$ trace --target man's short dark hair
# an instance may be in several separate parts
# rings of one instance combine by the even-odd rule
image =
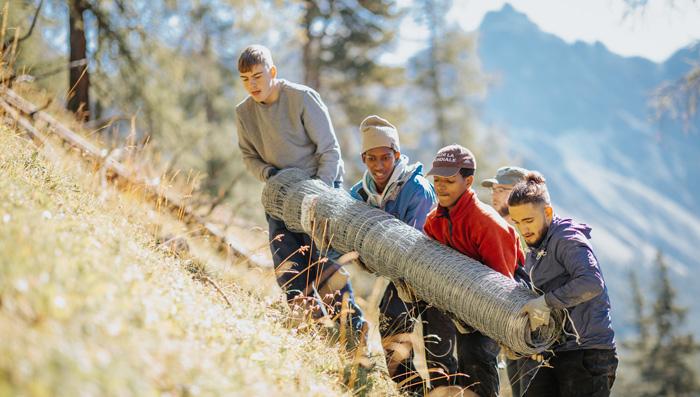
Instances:
[[[463,178],[466,178],[470,176],[474,175],[475,171],[474,169],[470,168],[460,168],[459,173]]]
[[[539,172],[531,171],[525,175],[524,180],[515,185],[509,196],[508,201],[508,206],[514,206],[531,203],[532,204],[543,204],[550,205],[550,198],[546,184],[545,178]]]

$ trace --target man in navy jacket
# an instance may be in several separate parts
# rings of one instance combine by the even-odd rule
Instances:
[[[563,336],[553,347],[553,356],[548,357],[549,367],[541,367],[525,392],[524,396],[568,396],[609,396],[614,381],[618,361],[610,315],[610,303],[605,282],[597,259],[589,242],[591,227],[554,215],[544,178],[538,172],[529,172],[524,181],[515,186],[508,199],[509,211],[512,219],[530,248],[524,268],[530,276],[533,287],[540,296],[527,303],[521,311],[529,317],[530,326],[533,331],[550,322],[550,309],[563,309],[567,312]]]

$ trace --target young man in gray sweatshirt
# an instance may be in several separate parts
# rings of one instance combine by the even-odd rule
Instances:
[[[340,188],[344,169],[339,146],[328,112],[318,93],[308,87],[277,78],[277,71],[269,51],[265,46],[253,45],[246,48],[241,54],[238,61],[239,76],[249,96],[236,106],[238,142],[246,168],[253,175],[264,182],[283,168],[300,168],[333,187]],[[315,317],[321,316],[324,311],[337,319],[343,296],[347,296],[352,314],[351,321],[354,330],[361,330],[365,324],[360,308],[356,305],[347,272],[337,263],[331,260],[323,261],[308,235],[289,231],[282,220],[275,219],[266,214],[269,226],[270,245],[278,283],[284,292],[291,307],[310,309]],[[306,251],[303,246],[314,247]]]

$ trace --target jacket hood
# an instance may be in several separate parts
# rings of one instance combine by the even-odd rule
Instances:
[[[571,219],[567,218],[560,218],[555,215],[551,225],[550,224],[550,228],[554,234],[566,233],[565,234],[578,232],[584,235],[587,239],[591,240],[591,234],[592,228],[586,224],[581,223],[577,223]]]
[[[367,197],[366,201],[371,205],[378,208],[384,208],[385,203],[396,199],[404,185],[417,176],[422,174],[423,166],[419,161],[413,164],[409,164],[409,158],[402,154],[395,166],[387,185],[382,193],[377,192],[375,183],[368,169],[359,183],[359,188],[363,189]]]
[[[569,218],[561,218],[555,215],[548,229],[546,236],[537,247],[530,247],[535,251],[546,246],[552,238],[556,236],[568,239],[575,239],[577,235],[584,236],[586,240],[590,240],[592,228],[586,224],[578,223]]]
[[[400,157],[399,162],[402,162],[406,164],[404,169],[402,175],[398,176],[398,180],[407,180],[417,175],[423,175],[423,164],[419,162],[414,162],[416,163],[410,164],[409,158],[403,153]]]

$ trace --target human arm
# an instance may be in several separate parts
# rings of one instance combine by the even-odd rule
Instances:
[[[341,171],[341,154],[340,149],[327,108],[317,93],[313,91],[309,91],[304,93],[303,99],[304,107],[302,115],[302,121],[310,139],[316,146],[316,153],[319,157],[319,161],[317,173],[317,177],[332,187],[334,181],[338,178]]]
[[[569,308],[593,299],[602,293],[604,289],[604,281],[596,258],[588,244],[577,240],[560,240],[557,244],[554,251],[555,258],[565,269],[570,276],[569,281],[557,288],[544,294],[548,306],[554,308]]]
[[[254,177],[264,182],[273,174],[277,172],[277,168],[272,165],[267,163],[263,160],[251,141],[248,136],[248,132],[237,111],[236,118],[237,125],[238,145],[241,152],[243,161],[246,168]]]

